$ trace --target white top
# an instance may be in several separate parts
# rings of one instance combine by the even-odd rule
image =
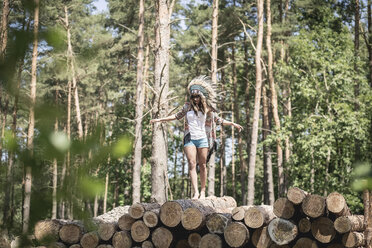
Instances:
[[[206,115],[204,114],[200,111],[198,111],[198,117],[193,110],[187,112],[186,116],[188,123],[190,133],[192,141],[193,140],[197,140],[205,138],[207,138],[205,127]]]

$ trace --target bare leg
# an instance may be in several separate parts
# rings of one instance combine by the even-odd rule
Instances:
[[[206,161],[208,152],[208,148],[197,148],[197,154],[200,172],[201,187],[200,198],[200,199],[204,199],[205,198],[206,182],[207,174],[206,165]]]
[[[195,146],[186,146],[185,148],[184,146],[185,153],[188,161],[189,167],[189,171],[191,182],[192,187],[194,192],[194,197],[193,195],[192,199],[198,199],[199,195],[198,184],[197,179],[196,164],[196,160],[197,150]]]

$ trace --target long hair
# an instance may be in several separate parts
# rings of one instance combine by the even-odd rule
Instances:
[[[198,96],[200,96],[200,100],[199,104],[195,104],[193,100],[193,98],[192,100],[190,95],[190,98],[191,106],[197,117],[198,115],[198,111],[200,111],[204,114],[203,115],[207,112],[208,108],[208,107],[205,97],[201,95]]]

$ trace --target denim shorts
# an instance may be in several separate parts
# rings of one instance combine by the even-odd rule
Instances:
[[[184,147],[193,145],[197,148],[207,148],[209,147],[208,143],[208,139],[206,138],[201,138],[203,139],[193,140],[192,139],[188,141],[188,142],[184,144]]]

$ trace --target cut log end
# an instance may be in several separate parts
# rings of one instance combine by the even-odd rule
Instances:
[[[301,237],[303,238],[298,239],[294,246],[292,247],[295,248],[318,248],[318,246],[316,242],[316,241],[306,237]]]
[[[147,227],[152,228],[158,225],[159,219],[159,211],[147,211],[144,213],[143,220],[146,226],[149,226]]]
[[[213,214],[208,217],[206,224],[206,225],[210,233],[212,233],[223,234],[224,230],[228,224],[229,224],[230,220],[229,218],[222,214]]]
[[[183,227],[187,230],[195,230],[200,228],[205,221],[205,217],[202,212],[201,212],[196,208],[188,208],[183,212],[181,222]]]
[[[290,201],[286,198],[278,198],[274,203],[274,213],[277,217],[281,218],[288,219],[292,218],[295,212],[295,210],[292,202]]]
[[[350,215],[350,212],[347,206],[345,198],[340,193],[336,192],[333,192],[327,196],[326,201],[326,205],[328,210],[333,213],[337,215]]]
[[[130,232],[124,231],[119,231],[121,232],[116,232],[112,239],[112,243],[114,247],[127,248],[133,247],[132,246],[132,239],[129,233]]]
[[[296,187],[293,187],[289,189],[287,193],[287,199],[293,203],[293,204],[298,205],[302,203],[305,198],[307,194],[306,192],[301,189]]]
[[[342,237],[342,243],[343,243],[345,247],[357,247],[364,246],[365,242],[365,241],[363,233],[355,232],[351,232],[344,234]]]
[[[164,225],[168,226],[169,227],[174,227],[178,225],[181,221],[182,214],[183,210],[181,206],[178,202],[166,202],[161,206],[160,213],[160,219]]]
[[[236,221],[240,221],[244,219],[245,214],[246,210],[251,206],[240,206],[233,208],[232,213],[232,219]]]
[[[188,240],[188,244],[193,248],[198,248],[202,237],[201,236],[199,233],[191,233],[190,235],[189,233]]]
[[[303,201],[302,206],[301,204],[303,212],[308,216],[312,218],[316,218],[322,216],[325,212],[325,207],[326,203],[325,202],[325,198],[321,196],[317,195],[307,195]]]
[[[201,238],[200,246],[198,247],[203,248],[222,248],[223,246],[222,240],[219,235],[209,233],[205,235]]]
[[[141,205],[143,204],[138,203],[134,203],[136,204],[131,205],[128,211],[128,212],[132,218],[137,219],[143,218],[142,217],[145,211],[145,208]]]
[[[117,228],[116,223],[100,223],[98,229],[98,234],[101,239],[105,241],[106,241],[110,240],[115,233]]]
[[[82,229],[78,224],[70,223],[72,224],[67,224],[62,226],[59,232],[60,239],[65,243],[70,244],[74,244],[79,242],[82,236]]]
[[[163,227],[159,227],[155,229],[152,234],[152,243],[153,243],[155,247],[162,248],[166,248],[171,247],[171,245],[173,241],[173,236],[171,232],[167,229]]]
[[[311,230],[313,237],[317,240],[322,243],[330,243],[334,238],[336,234],[336,230],[334,229],[334,225],[332,221],[328,218],[324,217],[320,217],[312,222],[311,226]]]
[[[130,231],[132,224],[136,221],[128,212],[120,217],[118,221],[118,225],[121,230]]]
[[[260,248],[266,248],[270,247],[273,242],[272,241],[270,238],[268,231],[266,226],[255,230],[252,235],[252,242],[255,247]]]
[[[279,245],[285,245],[289,243],[294,240],[298,233],[298,230],[296,225],[289,221],[284,219],[278,218],[276,218],[271,221],[268,227],[268,229],[269,235],[273,242],[274,242]]]
[[[37,241],[41,244],[47,244],[49,243],[58,241],[59,237],[58,233],[61,227],[61,224],[56,220],[44,220],[42,221],[38,221],[35,226],[34,230],[34,234]]]
[[[232,222],[225,228],[224,233],[224,237],[227,244],[232,247],[240,247],[246,244],[249,240],[249,233],[248,229],[243,223],[239,222]]]
[[[99,237],[97,233],[95,232],[90,232],[83,235],[80,241],[80,243],[83,248],[87,248],[94,247],[98,246],[99,242]]]
[[[311,229],[311,223],[309,219],[307,218],[301,218],[298,224],[298,226],[299,232],[304,233],[306,233],[310,231]]]
[[[150,235],[150,231],[149,229],[142,220],[139,220],[134,223],[133,224],[131,228],[131,235],[133,240],[137,242],[142,242],[146,240]]]
[[[141,248],[154,248],[154,246],[152,242],[147,240],[148,241],[144,241],[142,244]]]

